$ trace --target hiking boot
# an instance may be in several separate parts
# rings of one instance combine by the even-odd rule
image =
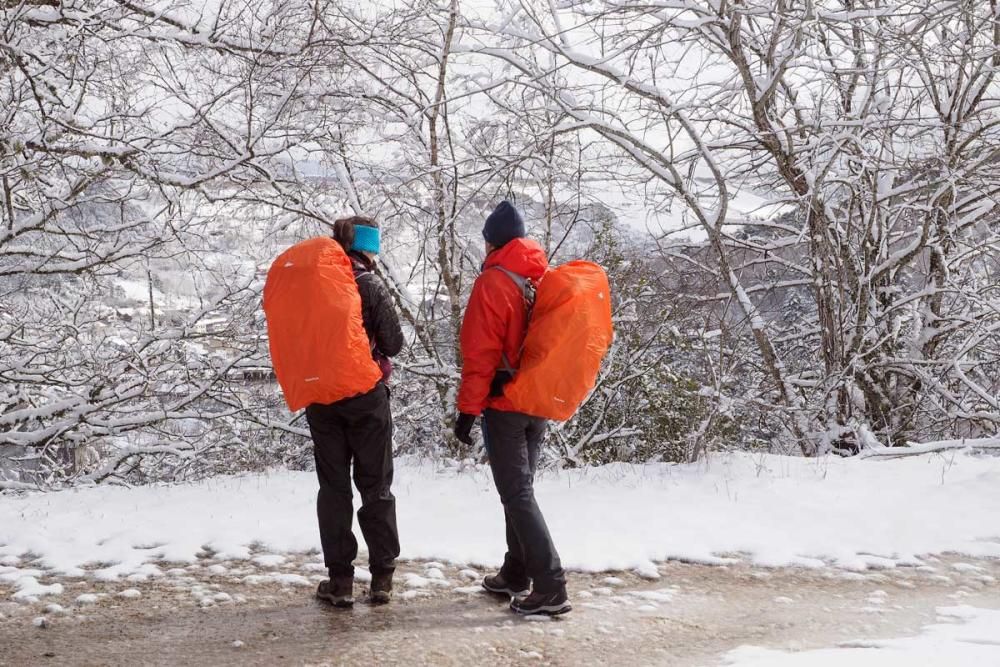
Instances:
[[[491,593],[506,595],[513,597],[525,595],[529,592],[529,583],[527,580],[521,581],[508,581],[501,572],[496,575],[490,576],[486,576],[482,583],[482,587],[486,590]]]
[[[513,599],[510,604],[511,610],[522,615],[534,615],[541,614],[553,616],[570,612],[572,608],[564,587],[559,591],[552,593],[533,592],[526,597]]]
[[[390,602],[392,594],[393,571],[385,573],[373,574],[368,599],[369,603],[377,605]]]
[[[326,601],[336,607],[350,607],[354,604],[353,593],[353,576],[342,576],[320,582],[316,592],[316,597],[321,600]]]

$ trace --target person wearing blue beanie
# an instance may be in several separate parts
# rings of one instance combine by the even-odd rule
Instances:
[[[500,248],[513,239],[526,237],[526,233],[523,219],[519,211],[508,201],[504,200],[497,205],[491,214],[487,218],[483,230],[483,234],[485,241],[495,248]]]
[[[560,615],[572,610],[566,588],[566,574],[534,492],[534,480],[548,420],[519,411],[504,392],[505,385],[512,381],[522,358],[523,342],[529,327],[529,297],[525,290],[528,282],[539,283],[548,270],[547,252],[536,241],[526,238],[524,220],[510,201],[502,201],[488,217],[484,225],[485,255],[481,271],[472,287],[462,320],[459,339],[462,362],[461,380],[456,397],[457,416],[454,422],[454,437],[467,447],[473,448],[472,429],[478,419],[494,483],[503,507],[507,550],[500,571],[483,578],[482,587],[488,592],[510,599],[510,610],[523,615]]]

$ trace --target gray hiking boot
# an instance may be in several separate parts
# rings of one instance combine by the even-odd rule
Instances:
[[[316,597],[321,600],[328,602],[334,606],[343,608],[353,606],[354,602],[353,593],[353,576],[342,576],[320,582],[316,592]]]
[[[522,615],[535,615],[539,614],[550,615],[559,615],[571,611],[572,607],[569,601],[565,588],[553,593],[545,593],[533,592],[526,597],[513,599],[510,604],[511,610]]]

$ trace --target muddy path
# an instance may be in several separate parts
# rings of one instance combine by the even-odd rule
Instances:
[[[396,596],[392,604],[373,608],[359,600],[365,583],[355,585],[359,601],[352,610],[333,609],[312,599],[313,585],[322,577],[314,557],[278,557],[252,562],[204,563],[169,569],[144,580],[102,583],[89,578],[62,581],[63,593],[20,602],[9,601],[12,589],[0,587],[0,665],[371,665],[505,665],[527,663],[558,665],[718,665],[727,651],[746,644],[791,649],[831,646],[843,641],[905,636],[936,620],[936,607],[963,604],[1000,609],[1000,561],[972,560],[955,556],[928,557],[922,566],[856,573],[832,569],[765,569],[738,563],[719,567],[668,561],[659,566],[660,579],[646,580],[631,573],[571,574],[570,589],[575,611],[559,619],[534,621],[513,617],[504,601],[477,591],[479,571],[436,563],[403,563],[398,571]]]

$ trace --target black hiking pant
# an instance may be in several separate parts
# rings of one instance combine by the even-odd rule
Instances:
[[[535,499],[533,488],[533,480],[546,427],[546,420],[519,413],[486,409],[482,417],[484,442],[495,484],[503,505],[506,528],[507,551],[501,573],[506,580],[514,584],[527,583],[529,577],[533,582],[533,590],[542,593],[556,592],[565,588],[565,574],[545,521]]]
[[[392,422],[388,388],[381,381],[371,392],[329,404],[310,404],[305,411],[314,444],[315,463],[320,486],[317,499],[317,510],[324,560],[331,577],[354,576],[353,562],[358,553],[358,543],[352,531],[353,515],[351,469],[353,461],[353,479],[363,501],[358,513],[358,521],[369,551],[369,567],[373,574],[392,572],[400,551],[395,508],[395,499],[390,489],[393,477],[392,442]]]

